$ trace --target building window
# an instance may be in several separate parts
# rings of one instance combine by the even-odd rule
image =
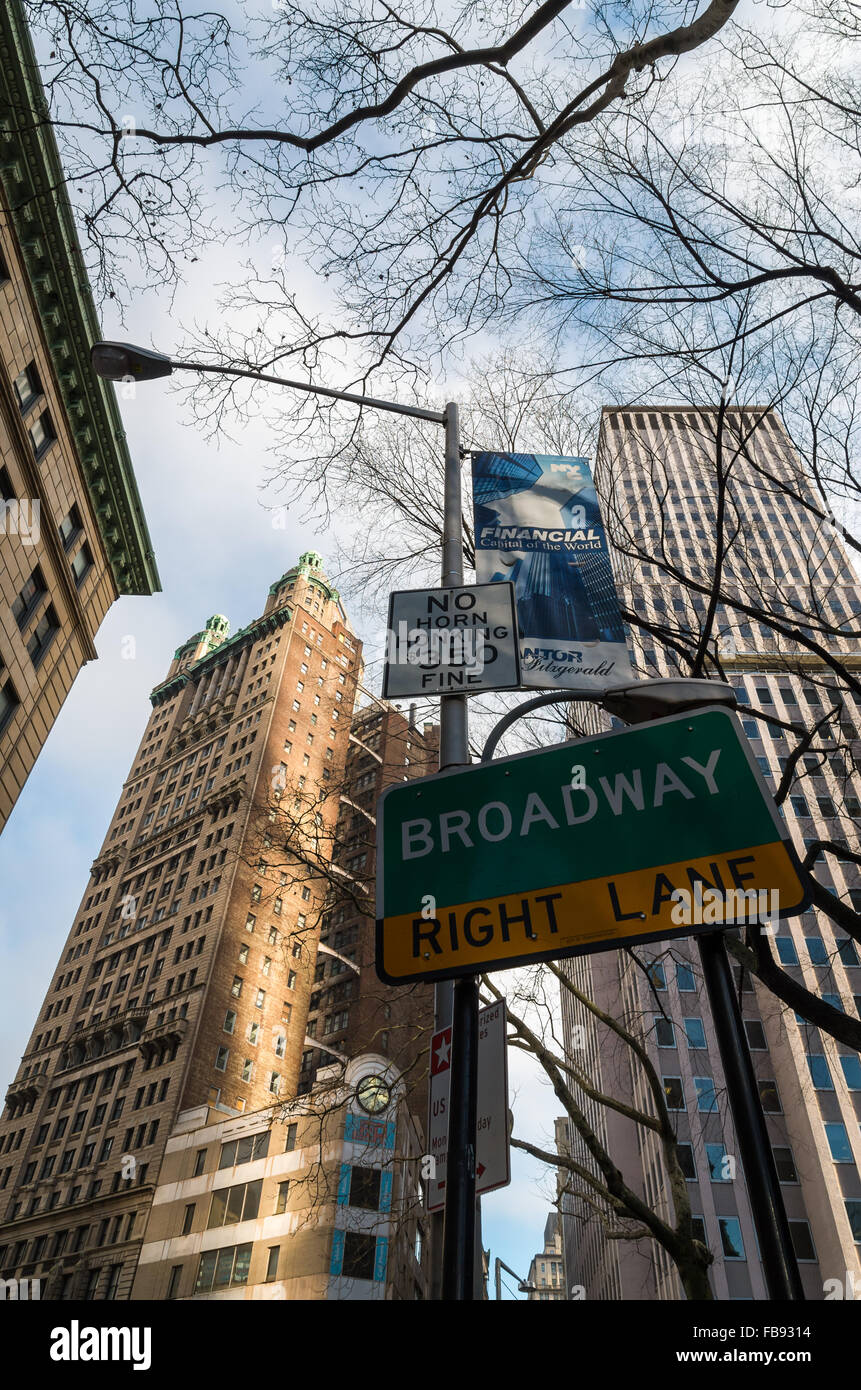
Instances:
[[[706,1042],[704,1026],[702,1018],[692,1017],[683,1019],[688,1047],[692,1049],[706,1049]]]
[[[783,937],[777,936],[775,940],[778,956],[781,963],[785,965],[798,965],[798,960],[797,952],[793,940],[788,937]]]
[[[697,1111],[708,1113],[718,1111],[718,1104],[713,1077],[698,1077],[693,1078],[697,1096]]]
[[[287,1126],[284,1151],[287,1152],[295,1151],[298,1127],[297,1123],[292,1123]]]
[[[381,1171],[375,1168],[353,1166],[351,1173],[349,1196],[349,1205],[365,1209],[378,1210],[380,1201]]]
[[[204,1172],[206,1159],[206,1149],[201,1149],[196,1152],[193,1172],[193,1176],[199,1176]]]
[[[269,1130],[264,1130],[254,1135],[222,1144],[218,1166],[219,1170],[243,1164],[266,1156],[268,1152],[269,1140]]]
[[[681,1078],[676,1076],[664,1076],[662,1080],[668,1109],[680,1111],[686,1108]]]
[[[778,1090],[775,1079],[759,1079],[757,1083],[760,1099],[763,1109],[767,1113],[783,1113]]]
[[[772,1151],[779,1182],[795,1184],[799,1181],[793,1158],[792,1150],[786,1146],[773,1146]]]
[[[719,1216],[718,1221],[724,1258],[728,1260],[746,1260],[745,1252],[741,1232],[740,1221],[735,1217]]]
[[[847,1088],[853,1091],[861,1091],[861,1058],[856,1054],[840,1056],[840,1063]]]
[[[59,629],[59,622],[53,605],[49,604],[44,613],[37,623],[27,643],[27,649],[34,667],[39,666]]]
[[[662,1016],[657,1016],[654,1021],[655,1039],[658,1047],[668,1048],[672,1048],[676,1047],[674,1029],[672,1022]]]
[[[171,1268],[166,1295],[167,1300],[175,1299],[178,1295],[183,1265],[178,1265]]]
[[[680,992],[695,992],[696,988],[695,978],[692,968],[688,965],[681,962],[676,962],[676,981],[677,987]]]
[[[19,707],[20,702],[12,680],[8,679],[0,688],[0,735],[4,732]]]
[[[839,1122],[825,1122],[824,1126],[827,1139],[832,1158],[836,1163],[853,1163],[854,1159],[850,1142],[845,1125]]]
[[[191,1232],[195,1211],[195,1204],[193,1203],[185,1206],[181,1235],[186,1235]]]
[[[219,1046],[217,1050],[216,1057],[214,1065],[217,1070],[226,1071],[229,1054],[229,1049],[224,1046]]]
[[[266,1274],[264,1282],[272,1282],[276,1279],[280,1250],[280,1246],[269,1247],[268,1253]]]
[[[676,1147],[678,1164],[684,1176],[687,1181],[697,1181],[697,1175],[692,1145],[689,1143],[677,1143]]]
[[[216,1289],[247,1284],[252,1250],[252,1243],[242,1245],[204,1253],[201,1257],[195,1287],[195,1293],[209,1292]]]
[[[846,1211],[855,1243],[861,1244],[861,1199],[845,1199],[845,1205]]]
[[[41,568],[37,565],[15,599],[11,606],[12,614],[17,623],[19,630],[23,631],[41,600],[46,594],[47,590]]]
[[[207,1229],[217,1228],[256,1218],[258,1214],[263,1180],[248,1182],[215,1190],[212,1194],[207,1225]]]
[[[85,541],[75,555],[71,562],[71,567],[77,587],[80,587],[93,565],[93,557],[89,545]]]
[[[264,991],[261,987],[257,991],[255,999],[255,1007],[259,1009],[263,1008],[266,996]]]
[[[815,1090],[832,1091],[834,1087],[827,1059],[822,1055],[807,1054],[806,1059]]]
[[[281,1214],[286,1210],[289,1191],[289,1181],[283,1181],[278,1184],[277,1196],[275,1214]]]
[[[222,1030],[231,1034],[234,1033],[237,1016],[234,1010],[227,1010]]]
[[[726,1182],[732,1180],[729,1170],[730,1166],[726,1163],[727,1155],[725,1146],[721,1143],[706,1143],[705,1148],[711,1182]]]
[[[805,937],[805,943],[811,963],[818,965],[827,965],[830,963],[827,949],[825,943],[821,937]]]
[[[272,1071],[269,1077],[268,1090],[277,1095],[280,1090],[280,1075],[276,1071]]]
[[[65,550],[68,551],[82,532],[82,523],[77,505],[73,505],[70,511],[59,524],[58,530]]]
[[[21,414],[25,413],[43,393],[41,381],[34,362],[31,362],[15,379],[13,385]]]
[[[344,1236],[342,1275],[346,1278],[371,1280],[374,1276],[374,1270],[376,1251],[376,1238],[372,1235],[348,1230]]]
[[[28,429],[31,444],[35,458],[39,460],[55,440],[56,436],[49,411],[44,410]]]
[[[753,1050],[767,1050],[767,1043],[762,1023],[756,1020],[744,1020],[744,1027],[747,1038],[748,1046]]]
[[[808,1220],[789,1220],[789,1225],[791,1237],[796,1256],[799,1261],[816,1261],[816,1253]]]
[[[242,1081],[246,1083],[251,1082],[253,1075],[253,1060],[247,1058],[243,1060],[242,1075]]]

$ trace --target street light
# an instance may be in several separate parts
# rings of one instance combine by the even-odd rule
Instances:
[[[111,381],[145,381],[171,375],[174,370],[184,370],[243,378],[284,386],[302,392],[353,403],[447,425],[450,412],[455,411],[454,431],[457,435],[456,405],[448,404],[444,412],[439,412],[278,376],[253,369],[174,360],[163,354],[133,345],[106,341],[95,343],[91,349],[91,363],[97,375]],[[460,477],[459,444],[458,440],[458,485]]]
[[[91,363],[98,376],[111,381],[121,381],[131,378],[137,381],[149,380],[171,375],[174,364],[165,355],[146,349],[114,342],[98,342],[91,348]]]
[[[478,1029],[478,976],[472,976],[434,985],[435,1032],[452,1026],[452,1043],[448,1179],[444,1213],[444,1229],[438,1213],[431,1216],[432,1296],[461,1300],[472,1300],[475,1258],[475,1186],[474,1151]],[[91,363],[97,375],[110,381],[144,381],[165,377],[177,370],[241,377],[443,425],[445,430],[445,455],[441,587],[458,587],[464,583],[461,486],[461,457],[457,403],[451,402],[440,412],[281,377],[251,369],[174,360],[160,353],[130,344],[102,341],[91,347]],[[455,693],[441,696],[439,758],[439,770],[469,764],[467,695]]]
[[[495,1301],[501,1301],[502,1295],[502,1288],[501,1273],[503,1269],[518,1281],[518,1292],[530,1293],[539,1291],[537,1286],[523,1279],[499,1257],[495,1258]]]

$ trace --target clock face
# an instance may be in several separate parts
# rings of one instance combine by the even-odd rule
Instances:
[[[360,1105],[368,1114],[377,1114],[386,1108],[389,1104],[391,1096],[390,1089],[385,1079],[377,1075],[371,1075],[362,1079],[357,1088],[356,1095]]]

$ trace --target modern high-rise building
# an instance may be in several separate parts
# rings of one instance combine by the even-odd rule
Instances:
[[[152,595],[160,586],[151,544],[112,388],[95,377],[89,363],[89,346],[101,336],[51,126],[45,116],[45,97],[21,5],[14,3],[0,11],[0,830],[4,825],[82,665],[96,658],[94,638],[108,609],[121,594]]]
[[[744,733],[773,792],[790,769],[793,779],[780,809],[801,859],[822,839],[837,849],[816,859],[815,876],[846,908],[861,909],[861,872],[840,847],[858,848],[861,703],[854,686],[860,664],[861,588],[833,527],[815,514],[824,509],[780,420],[773,411],[730,411],[718,448],[717,412],[705,409],[610,409],[604,411],[596,470],[622,603],[645,624],[632,630],[632,657],[641,677],[689,675],[719,562],[724,599],[717,606],[704,675],[723,673],[736,689]],[[709,1279],[719,1299],[763,1299],[766,1294],[753,1221],[695,941],[678,939],[626,953],[612,951],[569,960],[564,969],[575,985],[644,1040],[677,1125],[679,1161],[688,1185],[697,1231],[715,1257]],[[826,1281],[861,1277],[861,1062],[857,1053],[808,1023],[741,967],[734,965],[745,1027],[806,1296],[821,1300]],[[680,1299],[683,1295],[675,1267],[653,1240],[608,1239],[602,1224],[575,1195],[561,1196],[567,1284],[584,1286],[586,1299]],[[861,1014],[861,967],[855,941],[817,906],[779,923],[773,943],[775,957],[793,980],[855,1018]],[[562,1015],[567,1049],[600,1090],[649,1110],[649,1095],[642,1068],[618,1039],[611,1042],[581,1003],[562,989]],[[588,1098],[583,1110],[630,1186],[670,1220],[673,1201],[655,1133]],[[575,1125],[568,1119],[557,1121],[557,1148],[591,1164]],[[792,728],[820,728],[795,765],[788,760],[799,739]],[[596,732],[608,722],[585,705],[579,712],[579,726]],[[799,644],[799,632],[814,639],[820,651]]]
[[[170,1132],[180,1112],[219,1105],[230,1115],[259,1110],[298,1091],[320,924],[328,888],[324,872],[334,833],[356,687],[361,675],[361,647],[316,553],[308,552],[270,588],[262,614],[230,637],[226,618],[216,616],[177,650],[165,680],[151,692],[152,712],[0,1119],[0,1268],[5,1276],[46,1280],[48,1297],[128,1298],[145,1222]]]

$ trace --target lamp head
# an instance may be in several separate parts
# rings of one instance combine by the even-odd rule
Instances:
[[[91,363],[96,374],[106,380],[119,381],[129,379],[136,381],[150,380],[170,375],[173,368],[171,360],[165,355],[129,344],[110,342],[98,342],[91,347]]]

